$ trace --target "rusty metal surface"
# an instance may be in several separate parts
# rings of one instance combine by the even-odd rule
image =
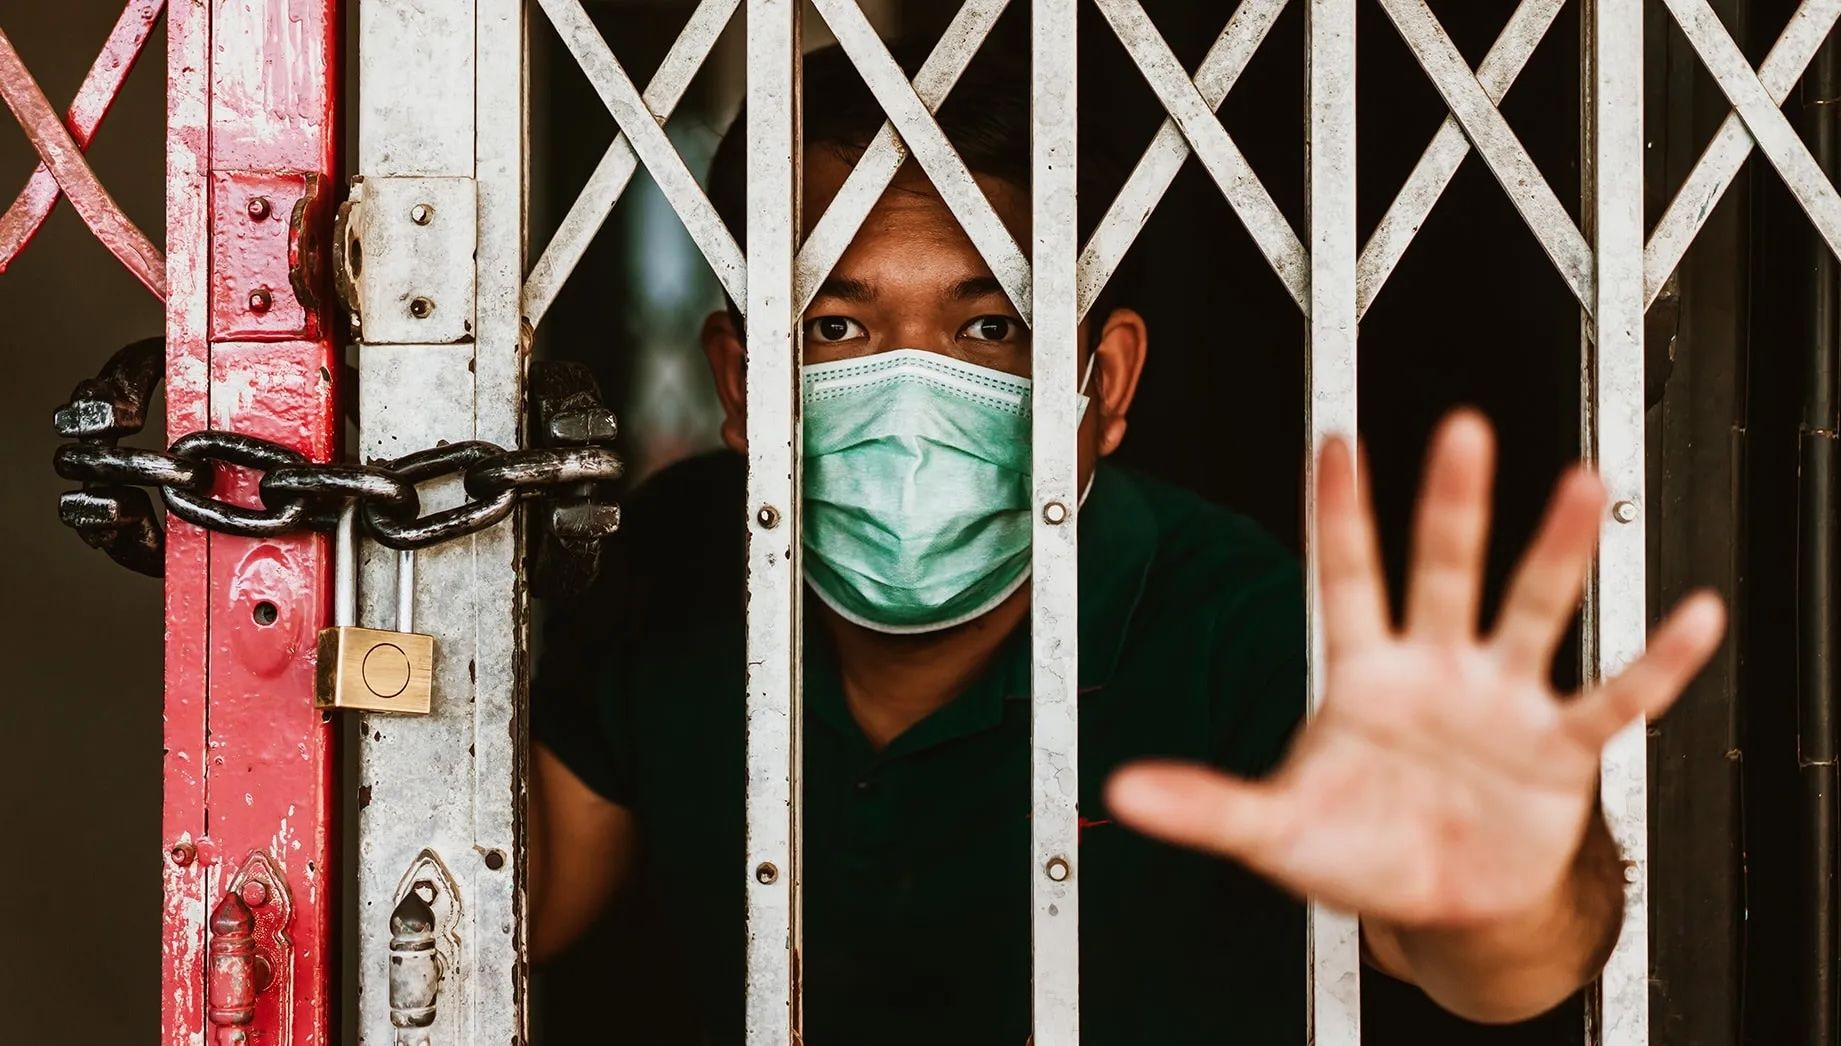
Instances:
[[[140,55],[165,5],[164,0],[129,0],[66,112],[65,123],[77,148],[86,150]],[[58,181],[42,158],[23,188],[4,214],[0,214],[0,273],[4,273],[42,227],[62,193]]]
[[[0,29],[0,99],[4,99],[48,170],[102,245],[159,298],[166,295],[165,260],[161,252],[122,211],[88,165],[81,148],[52,107],[4,31]],[[24,246],[30,232],[9,234],[15,253]]]

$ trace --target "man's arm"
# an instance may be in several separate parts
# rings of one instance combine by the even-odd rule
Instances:
[[[543,961],[560,953],[594,922],[616,890],[623,885],[632,867],[636,836],[633,813],[593,792],[542,743],[532,743],[532,772],[528,780],[527,871],[530,919],[529,945],[533,960]]]
[[[1491,925],[1467,928],[1409,928],[1365,918],[1361,925],[1368,961],[1389,975],[1417,986],[1446,1010],[1480,1023],[1508,1023],[1527,1019],[1553,1008],[1599,974],[1617,941],[1625,909],[1625,864],[1602,818],[1593,818],[1569,872],[1549,899],[1520,915]]]

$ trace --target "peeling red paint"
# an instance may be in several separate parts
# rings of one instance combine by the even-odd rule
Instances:
[[[290,906],[254,905],[254,939],[273,967],[273,981],[252,996],[248,1046],[329,1046],[333,955],[333,729],[312,707],[314,636],[330,617],[329,546],[316,534],[257,540],[207,534],[173,519],[168,537],[165,804],[165,837],[193,841],[198,859],[184,868],[167,861],[163,1046],[203,1046],[208,1029],[206,912],[261,896],[291,898]],[[334,178],[335,0],[203,0],[175,4],[168,17],[168,432],[175,435],[211,427],[274,439],[324,462],[338,450],[332,385],[321,376],[340,372],[337,353],[321,333],[332,328],[310,252],[328,217],[322,206],[295,206]],[[225,891],[253,853],[272,863],[273,881],[230,902]],[[216,494],[246,505],[258,500],[254,474],[227,468],[219,476]],[[248,308],[258,288],[273,295],[260,311]]]

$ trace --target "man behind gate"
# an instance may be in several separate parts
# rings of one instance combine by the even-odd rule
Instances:
[[[1594,806],[1599,751],[1636,716],[1663,712],[1718,641],[1722,609],[1704,594],[1682,604],[1652,638],[1649,654],[1600,689],[1564,699],[1550,689],[1549,667],[1579,596],[1604,504],[1599,481],[1581,470],[1565,477],[1487,635],[1477,629],[1493,443],[1475,414],[1454,414],[1433,440],[1415,526],[1412,564],[1398,622],[1390,613],[1370,513],[1347,445],[1329,444],[1317,470],[1327,698],[1306,727],[1303,574],[1281,545],[1244,518],[1105,460],[1120,445],[1152,332],[1127,303],[1102,297],[1080,332],[1079,504],[1082,1040],[1093,1044],[1303,1042],[1303,895],[1360,915],[1367,961],[1471,1020],[1514,1021],[1548,1010],[1594,976],[1614,944],[1624,906],[1623,864]],[[1029,796],[1030,332],[938,193],[911,163],[892,183],[805,313],[803,383],[805,608],[803,1040],[816,1046],[869,1042],[1023,1043],[1030,1032]],[[744,712],[745,353],[734,313],[711,315],[703,332],[730,450],[677,465],[652,480],[631,505],[623,562],[557,635],[537,678],[530,828],[531,941],[539,959],[567,947],[642,864],[699,1005],[689,1039],[742,1041]],[[972,65],[939,114],[942,128],[1019,242],[1029,225],[1029,87],[1026,58],[987,53]],[[840,51],[806,57],[804,209],[810,228],[882,125],[883,114]],[[713,161],[711,197],[739,239],[746,225],[743,120],[736,120]]]

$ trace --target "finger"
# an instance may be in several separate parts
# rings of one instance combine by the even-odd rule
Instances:
[[[1713,593],[1701,592],[1682,602],[1652,635],[1647,652],[1610,681],[1568,703],[1563,712],[1565,726],[1588,747],[1601,748],[1615,734],[1640,716],[1653,719],[1665,712],[1718,646],[1724,629],[1725,613],[1721,600]]]
[[[1492,642],[1503,665],[1511,671],[1546,678],[1554,654],[1569,629],[1584,585],[1606,500],[1602,483],[1594,474],[1582,467],[1573,469],[1559,481],[1537,535],[1522,558],[1511,581],[1498,617]]]
[[[1473,638],[1477,627],[1482,568],[1489,524],[1489,492],[1494,456],[1494,440],[1488,422],[1473,410],[1459,410],[1449,416],[1435,435],[1417,508],[1404,620],[1405,631],[1416,637],[1437,642],[1462,642]]]
[[[1319,578],[1326,651],[1331,658],[1383,640],[1388,630],[1384,583],[1381,577],[1376,533],[1364,483],[1358,481],[1347,441],[1333,437],[1322,447],[1317,466],[1315,551]]]
[[[1283,802],[1269,786],[1243,781],[1202,766],[1163,762],[1142,762],[1124,767],[1107,784],[1106,805],[1116,819],[1145,833],[1173,843],[1242,860],[1274,851],[1292,823]]]

